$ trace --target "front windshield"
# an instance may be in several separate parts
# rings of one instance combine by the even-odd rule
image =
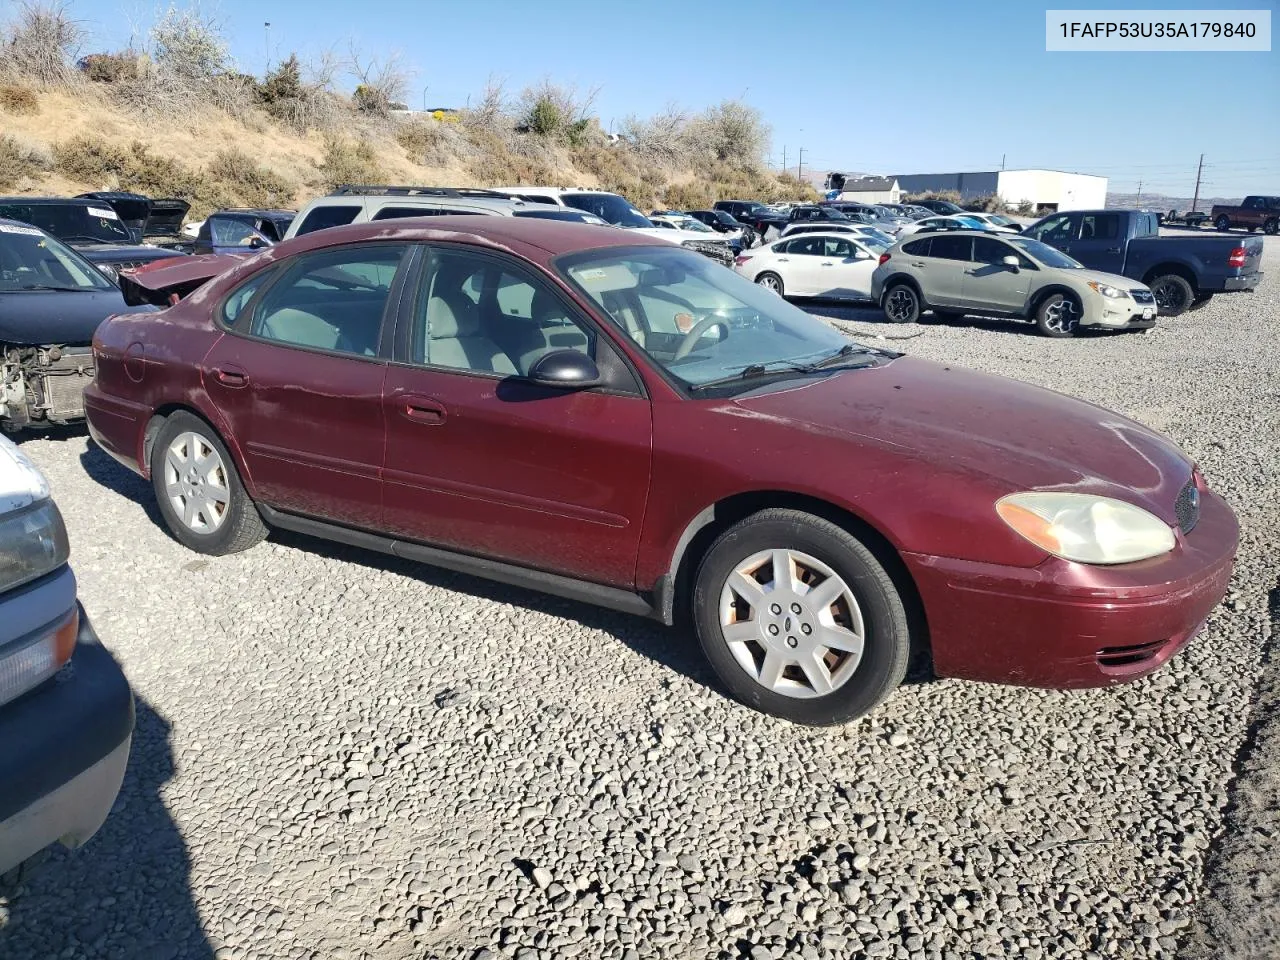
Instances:
[[[1015,225],[1015,221],[1006,216],[1000,215],[991,215],[987,218],[997,224],[1002,226]]]
[[[557,268],[643,349],[659,366],[690,388],[739,375],[748,370],[775,365],[784,372],[789,364],[810,364],[838,354],[850,342],[830,327],[772,293],[708,259],[678,246],[594,250],[562,259]]]
[[[71,242],[132,243],[132,238],[114,210],[105,203],[67,202],[69,203],[27,204],[16,203],[0,204],[0,218],[18,220],[32,225],[58,238]]]
[[[870,240],[886,246],[891,246],[896,242],[893,237],[886,233],[877,229],[870,229],[861,234]]]
[[[708,233],[715,233],[715,231],[704,223],[692,218],[682,219],[677,221],[678,228],[689,231]]]
[[[1067,269],[1085,269],[1082,264],[1053,247],[1036,240],[1020,236],[1006,235],[1001,238],[1027,254],[1032,258],[1049,267]]]
[[[0,222],[0,293],[56,289],[81,290],[87,291],[111,289],[111,285],[100,272],[58,241],[31,226]]]
[[[612,193],[576,193],[562,195],[562,200],[569,206],[589,212],[616,226],[644,228],[653,227],[652,222],[622,197]]]

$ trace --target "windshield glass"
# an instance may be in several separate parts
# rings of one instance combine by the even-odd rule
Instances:
[[[889,234],[874,228],[862,232],[862,236],[866,237],[867,239],[886,246],[892,246],[896,241]]]
[[[52,288],[82,290],[105,290],[112,286],[101,273],[64,245],[34,227],[0,222],[0,292],[14,292]]]
[[[987,218],[1002,226],[1009,225],[1014,225],[1015,221],[1008,217],[996,214],[998,215],[991,215]]]
[[[955,221],[962,224],[967,228],[972,229],[982,229],[986,226],[981,220],[968,216],[955,216]]]
[[[850,341],[822,322],[713,261],[678,247],[594,250],[567,258],[558,265],[562,273],[669,373],[689,387],[735,376],[758,365],[808,364],[837,354]]]
[[[580,210],[555,207],[541,207],[529,209],[522,209],[514,212],[515,217],[527,217],[586,223],[597,225],[606,225],[606,221],[588,212]]]
[[[675,221],[678,227],[683,230],[706,233],[715,233],[715,231],[704,223],[692,218],[681,218]]]
[[[1034,259],[1049,267],[1067,269],[1084,269],[1082,264],[1053,247],[1036,240],[1024,237],[1011,235],[1004,235],[1000,238],[1013,245]]]
[[[618,226],[647,228],[653,225],[650,220],[623,198],[615,194],[605,193],[577,193],[562,195],[563,201],[569,206],[592,213],[609,223]]]
[[[14,203],[0,204],[0,218],[17,220],[33,225],[58,238],[72,242],[131,243],[133,239],[114,210],[105,203],[30,204]]]

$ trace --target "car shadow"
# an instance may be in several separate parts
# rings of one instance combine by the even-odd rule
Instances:
[[[56,425],[40,429],[25,428],[11,433],[7,431],[3,434],[17,446],[36,440],[48,440],[58,442],[79,438],[87,435],[87,428],[83,422],[64,425]]]
[[[894,340],[893,330],[905,331],[907,339],[931,327],[969,328],[997,334],[1041,337],[1034,322],[990,316],[969,315],[953,320],[937,321],[927,312],[918,324],[898,324],[887,321],[882,310],[871,304],[852,304],[842,301],[805,300],[792,302],[801,309],[817,317],[837,320],[842,323],[872,324],[877,326],[876,334]],[[1076,333],[1077,339],[1113,336],[1136,332],[1132,331],[1085,328]]]
[[[57,845],[45,853],[41,862],[8,900],[8,921],[0,930],[0,954],[6,957],[105,956],[145,960],[212,960],[215,951],[205,934],[190,885],[190,857],[180,830],[167,809],[161,790],[176,772],[168,722],[144,700],[135,695],[135,727],[127,770],[117,799],[103,827],[82,847],[71,852]]]
[[[153,489],[148,481],[117,463],[90,438],[85,450],[80,457],[81,464],[87,475],[98,484],[136,503],[144,510],[151,521],[165,530],[162,517],[154,496]]]

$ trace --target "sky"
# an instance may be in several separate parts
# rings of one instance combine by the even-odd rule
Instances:
[[[595,93],[595,111],[606,130],[630,115],[648,116],[673,104],[692,112],[726,99],[741,98],[761,111],[773,131],[769,162],[796,172],[802,147],[804,169],[900,174],[1042,167],[1109,176],[1112,191],[1190,196],[1203,152],[1202,197],[1280,192],[1280,56],[1279,52],[1071,53],[1045,51],[1045,10],[1073,6],[1012,0],[637,0],[203,0],[197,8],[221,23],[240,70],[257,74],[295,50],[304,62],[329,50],[343,55],[353,46],[366,56],[397,52],[413,74],[407,99],[411,107],[463,107],[496,78],[511,96],[545,78]],[[118,48],[140,37],[166,5],[140,0],[67,0],[67,10],[89,33],[85,53]],[[1270,9],[1274,21],[1277,0],[1160,0],[1161,9]],[[1092,0],[1091,9],[1124,9],[1139,5]]]

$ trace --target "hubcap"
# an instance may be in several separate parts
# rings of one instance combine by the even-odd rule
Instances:
[[[896,320],[904,320],[910,316],[914,308],[914,297],[909,291],[900,289],[893,292],[887,301],[887,305],[890,316]]]
[[[1078,315],[1074,304],[1069,300],[1063,298],[1047,307],[1045,313],[1045,325],[1052,330],[1067,333],[1072,332],[1078,324]]]
[[[1153,288],[1152,293],[1158,307],[1164,310],[1177,310],[1186,305],[1185,304],[1181,289],[1172,283],[1160,283]]]
[[[794,550],[776,549],[753,554],[735,568],[722,589],[719,613],[723,637],[739,666],[757,683],[776,694],[799,699],[824,696],[842,687],[854,675],[863,655],[865,628],[859,607],[849,586],[829,566],[809,555]]]
[[[174,511],[186,527],[194,532],[207,534],[216,531],[224,520],[230,500],[230,494],[227,470],[219,454],[203,436],[193,432],[185,432],[175,438],[166,451],[164,469],[164,487]]]
[[[773,292],[777,293],[779,288],[779,284],[776,278],[771,276],[767,276],[760,279],[759,283],[767,289]]]

